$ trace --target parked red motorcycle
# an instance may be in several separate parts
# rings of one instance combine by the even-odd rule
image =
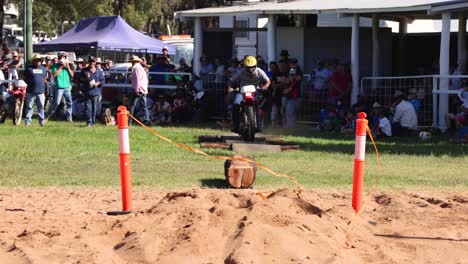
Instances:
[[[24,104],[26,96],[26,90],[27,84],[23,80],[19,80],[8,84],[6,91],[2,91],[0,101],[0,123],[4,123],[9,116],[13,117],[13,124],[18,126],[21,122],[23,111]]]

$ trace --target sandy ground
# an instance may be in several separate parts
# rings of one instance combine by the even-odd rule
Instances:
[[[334,192],[282,190],[264,192],[265,200],[253,190],[224,190],[202,189],[165,192],[158,190],[134,190],[134,212],[124,216],[107,216],[106,212],[120,209],[119,189],[74,189],[70,188],[18,189],[11,190],[3,188],[0,192],[0,263],[245,263],[468,263],[468,192],[458,193],[417,193],[412,191],[393,193],[378,193],[367,202],[363,213],[356,217],[350,207],[350,194]]]

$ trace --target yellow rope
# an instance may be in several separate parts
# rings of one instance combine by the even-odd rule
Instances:
[[[246,158],[240,157],[218,156],[213,156],[208,154],[201,150],[191,147],[187,145],[175,142],[168,138],[164,136],[155,130],[147,126],[130,114],[127,115],[140,125],[146,130],[158,137],[166,141],[179,147],[198,154],[208,157],[220,160],[232,160],[248,162],[256,164],[256,166],[262,169],[272,175],[288,179],[296,185],[298,189],[303,189],[301,185],[298,182],[296,178],[289,175],[275,172],[269,168],[262,164],[254,160]]]

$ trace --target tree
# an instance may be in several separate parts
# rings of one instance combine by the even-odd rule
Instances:
[[[139,30],[151,33],[162,33],[166,34],[170,32],[176,34],[187,30],[176,21],[174,14],[176,11],[221,5],[226,5],[225,0],[194,0],[190,1],[182,0],[66,0],[33,0],[33,29],[36,31],[43,31],[47,33],[61,32],[61,27],[64,21],[72,21],[76,22],[85,17],[120,15],[133,27]],[[22,23],[24,14],[24,0],[0,0],[2,7],[10,3],[17,5],[19,12],[19,23]],[[4,12],[3,7],[0,11],[0,24],[3,29],[3,20]]]

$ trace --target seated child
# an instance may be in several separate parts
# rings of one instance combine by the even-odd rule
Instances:
[[[376,136],[381,138],[384,137],[391,137],[392,135],[392,129],[391,124],[384,110],[380,111],[378,115],[379,117],[379,122],[377,130]]]
[[[409,90],[408,98],[408,102],[410,102],[415,110],[416,113],[418,113],[421,104],[419,98],[418,99],[416,88],[415,90],[414,88]]]
[[[371,130],[373,134],[374,134],[376,138],[389,137],[393,136],[392,135],[392,129],[390,121],[387,114],[382,105],[381,105],[377,102],[375,102],[373,106],[373,117],[374,115],[373,124]]]
[[[320,122],[319,126],[321,131],[340,131],[340,121],[338,116],[337,115],[336,108],[335,104],[330,103],[328,106],[320,111]]]
[[[181,123],[184,119],[186,113],[187,107],[187,102],[185,96],[185,91],[182,89],[178,88],[176,92],[176,96],[173,102],[172,109],[172,120],[177,123]]]
[[[170,103],[166,100],[166,96],[164,94],[160,94],[157,101],[153,104],[152,111],[152,121],[156,123],[157,125],[161,125],[171,123],[171,107]]]
[[[348,111],[345,112],[344,119],[341,128],[341,133],[346,134],[351,134],[355,133],[356,123],[356,118],[353,113],[353,112],[348,110]]]

